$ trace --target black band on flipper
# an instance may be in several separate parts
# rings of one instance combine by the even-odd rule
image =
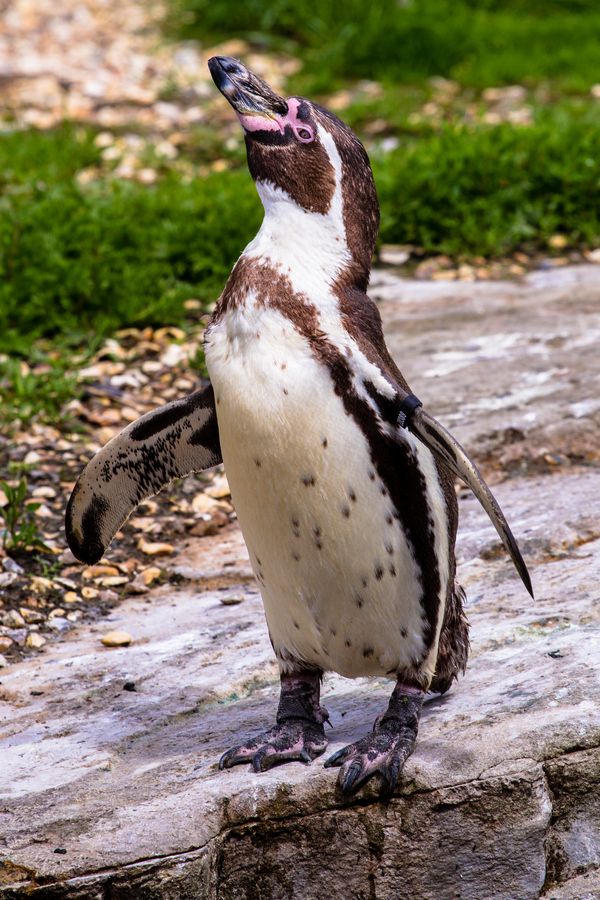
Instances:
[[[417,408],[423,405],[421,401],[413,394],[408,394],[404,399],[400,405],[397,422],[399,426],[404,428],[408,427],[411,418]]]

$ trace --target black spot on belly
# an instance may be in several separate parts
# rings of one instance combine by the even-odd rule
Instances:
[[[403,627],[402,627],[400,631],[402,637],[405,638],[407,637],[407,629]]]
[[[261,463],[260,459],[256,459],[254,460],[256,468],[260,468],[261,467]]]
[[[389,572],[392,577],[396,577],[397,574],[395,566],[392,563],[389,567]]]
[[[371,470],[370,470],[368,474],[368,476],[371,481],[375,481],[375,472]]]
[[[294,620],[293,623],[294,627],[298,630],[300,630],[300,627],[298,623]]]
[[[345,504],[342,508],[342,514],[345,518],[349,518],[350,516],[350,508],[346,505]]]
[[[346,639],[345,641],[345,645],[348,649],[349,648],[352,646],[352,643],[350,639]]]
[[[296,562],[300,561],[301,558],[299,554],[295,552],[292,552],[292,557]]]
[[[323,448],[327,448],[328,444],[328,442],[327,438],[323,438],[322,441],[322,446]]]
[[[383,485],[381,488],[381,493],[383,496],[387,496],[387,490]]]
[[[283,394],[287,396],[289,392],[288,393],[288,389],[284,387],[283,390]]]
[[[315,540],[315,545],[317,549],[321,550],[322,548],[322,542],[319,540]]]
[[[257,556],[256,557],[256,561],[259,567],[262,565],[261,559]]]
[[[386,541],[385,548],[387,553],[391,555],[393,554],[393,546],[391,543],[387,542]]]
[[[354,489],[350,488],[348,492],[349,497],[352,502],[356,502],[357,498]]]
[[[356,604],[359,609],[362,608],[364,601],[362,597],[363,596],[356,596],[355,599]]]
[[[321,528],[317,526],[313,528],[313,533],[316,538],[318,538],[322,535]]]
[[[384,572],[384,568],[380,565],[378,563],[375,567],[374,571],[375,577],[378,581],[382,579]]]
[[[386,522],[388,525],[392,525],[393,523],[393,517],[391,514],[387,514],[386,517]]]
[[[302,482],[305,486],[314,486],[316,482],[314,475],[304,475],[300,477]]]
[[[363,655],[364,658],[368,658],[372,656],[373,656],[374,652],[373,648],[369,646],[364,646],[362,651]]]
[[[361,582],[363,587],[367,587],[368,583],[368,578],[366,577],[362,577]]]

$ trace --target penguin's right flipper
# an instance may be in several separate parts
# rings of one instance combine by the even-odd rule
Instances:
[[[487,513],[511,558],[523,583],[530,595],[534,597],[530,576],[515,538],[499,505],[475,464],[470,458],[460,444],[438,421],[420,406],[412,410],[408,427],[435,455],[439,456],[452,472],[469,486]]]
[[[108,442],[90,461],[80,476],[68,502],[65,525],[68,544],[74,555],[83,562],[93,564],[101,559],[115,534],[137,506],[173,480],[218,464],[222,461],[213,390],[209,385],[183,399],[173,401],[141,417]]]

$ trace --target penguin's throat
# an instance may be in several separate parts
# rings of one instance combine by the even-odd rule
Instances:
[[[349,250],[342,216],[333,207],[325,215],[309,211],[296,204],[283,190],[267,182],[257,182],[257,188],[265,209],[265,217],[257,234],[244,251],[243,256],[258,259],[288,276],[293,283],[296,290],[311,294],[314,284],[331,286],[351,266],[353,259]]]

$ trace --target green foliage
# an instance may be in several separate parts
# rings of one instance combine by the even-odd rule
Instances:
[[[598,44],[600,37],[600,8],[590,0],[504,0],[498,4],[488,0],[390,0],[348,0],[343,4],[330,0],[315,4],[303,0],[172,0],[172,22],[180,35],[218,38],[229,36],[250,38],[267,46],[277,45],[299,50],[305,64],[306,86],[312,90],[330,90],[338,78],[373,78],[396,82],[415,83],[432,75],[455,78],[465,85],[479,87],[516,82],[552,79],[571,90],[587,90],[598,78]]]
[[[59,338],[71,346],[88,344],[124,326],[184,322],[184,301],[193,296],[209,302],[217,297],[237,256],[256,231],[262,212],[252,181],[246,171],[230,171],[187,182],[172,172],[151,187],[111,180],[84,188],[66,177],[47,188],[16,174],[21,187],[0,197],[0,351],[31,358],[31,342],[43,337]],[[534,126],[516,128],[509,125],[469,128],[449,125],[405,137],[396,152],[374,155],[374,167],[382,208],[382,240],[416,244],[433,253],[500,255],[523,246],[544,246],[550,234],[565,233],[572,245],[590,245],[599,239],[600,130],[596,113],[563,106],[540,114]],[[47,419],[55,418],[62,404],[76,393],[66,363],[49,360],[48,369],[23,374],[18,362],[0,362],[0,399],[10,414],[26,421],[41,409]],[[72,137],[28,133],[26,142],[39,145],[46,170],[52,169],[51,155],[71,158]]]
[[[0,195],[6,192],[19,195],[23,185],[37,185],[41,191],[46,185],[69,181],[80,169],[97,164],[100,160],[100,150],[94,144],[95,131],[91,129],[66,124],[56,129],[42,132],[30,131],[3,132],[0,137]]]
[[[550,236],[557,233],[567,235],[572,245],[594,245],[600,238],[600,130],[593,120],[548,116],[532,127],[516,128],[510,125],[473,129],[446,126],[440,132],[402,146],[392,153],[373,161],[382,210],[382,239],[387,242],[416,244],[431,252],[458,255],[499,255],[525,247],[543,247]]]
[[[0,487],[6,496],[8,502],[0,508],[0,517],[4,522],[4,528],[2,532],[2,538],[4,549],[8,552],[17,552],[35,549],[47,549],[40,535],[35,516],[35,512],[41,504],[27,500],[27,478],[21,477],[15,487],[4,481],[0,481]]]
[[[26,354],[32,339],[60,334],[76,339],[107,334],[120,327],[182,322],[184,316],[183,301],[191,296],[207,300],[215,299],[245,241],[258,227],[262,210],[247,172],[228,172],[185,183],[173,174],[151,187],[114,181],[84,188],[71,181],[42,189],[33,184],[0,199],[0,350]]]
[[[0,406],[2,410],[2,421],[6,427],[24,426],[35,418],[55,425],[63,416],[62,407],[79,394],[75,375],[68,371],[70,352],[66,347],[61,359],[53,358],[44,358],[41,354],[33,352],[30,357],[38,363],[33,370],[21,360],[16,358],[0,358]],[[26,335],[21,339],[26,343]]]

